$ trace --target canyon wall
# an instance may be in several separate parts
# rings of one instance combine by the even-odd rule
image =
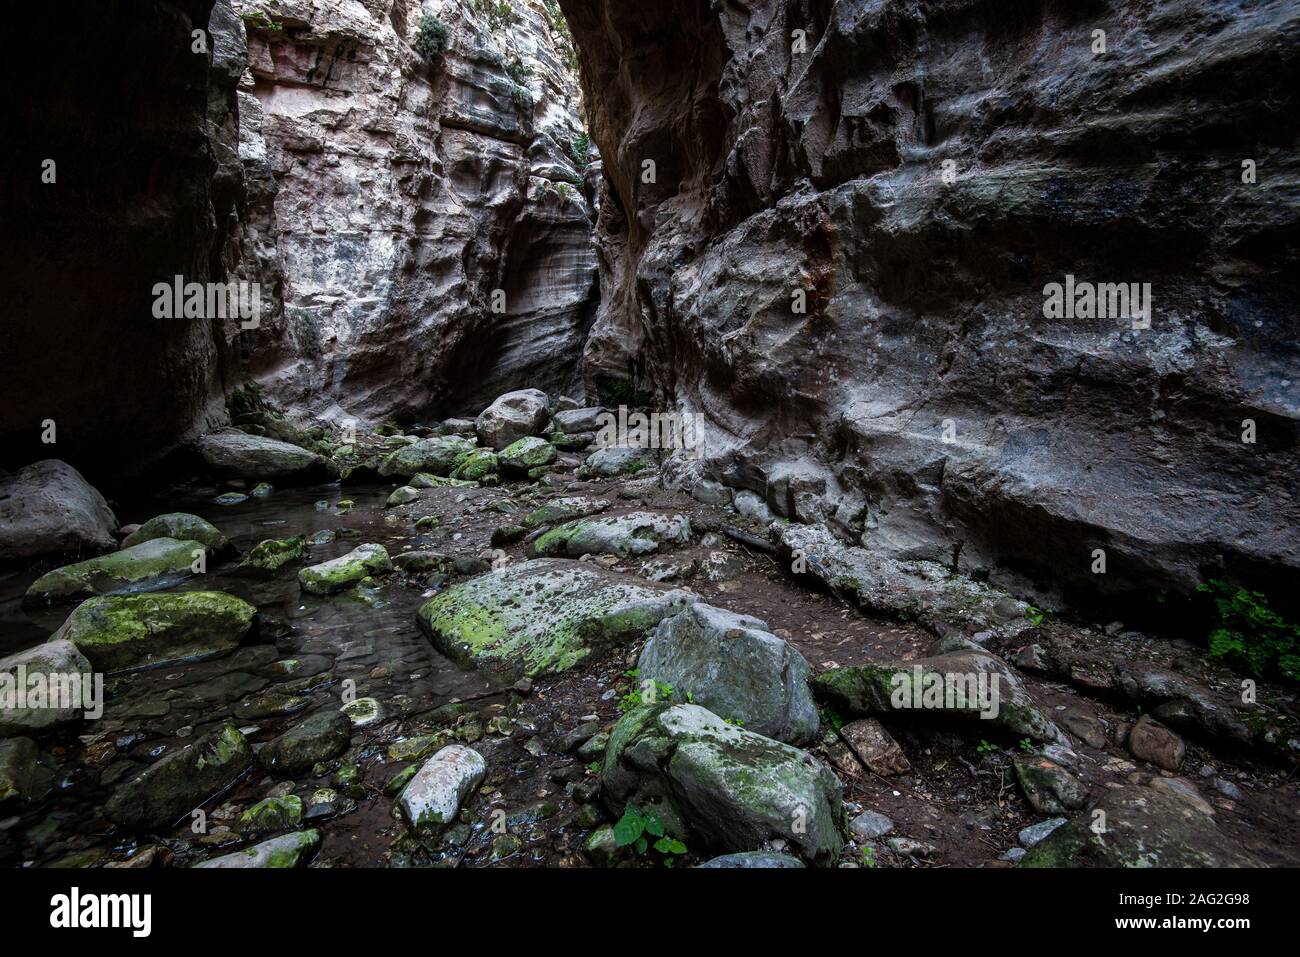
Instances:
[[[838,535],[898,558],[930,557],[1051,600],[1074,596],[1097,607],[1141,589],[1187,590],[1205,576],[1228,575],[1293,594],[1299,581],[1297,290],[1297,5],[1283,2],[1080,2],[1076,0],[724,0],[718,1],[560,0],[577,43],[592,135],[604,159],[607,197],[600,211],[602,297],[583,366],[588,379],[613,375],[707,420],[707,458],[674,463],[680,482],[707,477],[760,494],[779,516],[828,524]],[[1077,282],[1151,284],[1150,328],[1122,315],[1046,314],[1045,287]]]
[[[576,78],[566,56],[563,20],[540,3],[391,0],[319,4],[304,0],[236,0],[248,31],[249,68],[240,93],[241,151],[250,191],[244,272],[272,292],[262,327],[243,334],[242,349],[250,371],[272,399],[301,417],[321,420],[424,421],[455,412],[477,412],[503,391],[526,385],[557,391],[569,388],[591,322],[597,278],[592,211],[587,190]],[[422,54],[416,48],[423,20],[431,15],[441,26],[440,51]]]

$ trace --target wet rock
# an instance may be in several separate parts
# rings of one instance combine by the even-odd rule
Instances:
[[[559,560],[535,560],[507,566],[445,590],[420,608],[417,621],[439,650],[460,663],[471,663],[509,683],[517,679],[561,672],[579,665],[597,651],[637,639],[690,600],[684,593],[666,591],[583,563]]]
[[[655,552],[663,545],[689,545],[691,534],[689,522],[683,515],[664,515],[648,512],[633,512],[616,516],[580,519],[558,526],[537,538],[533,547],[535,555],[565,556],[575,558],[588,554],[610,554],[623,558]]]
[[[356,584],[369,576],[392,571],[392,564],[387,551],[381,544],[362,544],[345,555],[326,562],[301,569],[298,574],[298,579],[304,591],[318,595],[334,594]]]
[[[427,760],[402,791],[398,803],[404,817],[415,830],[427,832],[437,831],[454,820],[463,802],[481,784],[486,772],[486,763],[478,751],[459,745],[449,745]]]
[[[233,491],[220,494],[210,501],[214,504],[224,506],[232,506],[240,504],[248,500],[249,496],[243,493]]]
[[[306,773],[313,765],[341,756],[347,749],[350,739],[352,725],[348,715],[338,711],[324,710],[311,715],[260,749],[257,756],[263,767],[280,777],[292,777]]]
[[[582,468],[583,474],[596,477],[612,477],[635,474],[654,465],[654,454],[649,450],[634,446],[612,446],[599,449],[587,457]]]
[[[304,805],[301,798],[292,794],[266,798],[252,806],[240,816],[238,826],[240,833],[247,837],[255,836],[295,828],[303,821]]]
[[[31,606],[72,601],[94,595],[134,591],[156,590],[176,583],[194,574],[192,565],[207,552],[199,541],[156,538],[119,551],[55,569],[38,578],[29,588],[24,597],[24,605]]]
[[[499,397],[475,419],[475,428],[480,443],[495,450],[502,450],[520,438],[541,434],[550,417],[548,396],[538,389],[526,389],[508,393]]]
[[[36,745],[31,739],[24,737],[9,737],[0,740],[0,807],[11,800],[26,801],[33,797],[39,751]]]
[[[609,503],[603,500],[580,497],[565,497],[551,500],[528,513],[522,521],[527,528],[536,528],[546,525],[564,522],[602,512],[609,508]]]
[[[594,830],[588,837],[584,843],[583,850],[593,865],[597,867],[613,867],[625,854],[625,848],[619,846],[612,825],[604,824]]]
[[[831,770],[803,751],[730,724],[700,706],[656,704],[633,709],[620,720],[612,733],[602,776],[605,799],[613,816],[620,816],[628,804],[658,810],[668,831],[694,847],[715,847],[728,851],[749,850],[775,839],[782,839],[804,859],[820,863],[833,862],[843,845],[843,815],[841,785]]]
[[[0,480],[0,563],[49,555],[103,552],[117,547],[112,531],[117,527],[116,518],[100,493],[90,486],[76,469],[59,460],[47,459],[27,466]]]
[[[195,444],[195,449],[209,471],[216,476],[241,478],[252,481],[274,480],[280,485],[332,480],[337,477],[337,469],[329,460],[320,455],[284,441],[234,430],[227,430],[203,436]]]
[[[86,697],[87,683],[92,681],[93,670],[89,662],[70,641],[53,640],[0,659],[0,674],[14,676],[4,681],[16,695],[0,695],[0,737],[12,735],[39,734],[78,723],[90,709]],[[73,675],[81,676],[76,680],[82,685],[82,700],[74,702],[62,702],[66,707],[33,706],[17,698],[20,676],[25,676],[29,694],[38,688],[63,687]]]
[[[701,868],[710,869],[788,869],[805,868],[804,863],[795,857],[779,853],[763,851],[750,851],[717,856],[697,866]]]
[[[475,449],[474,441],[458,436],[437,436],[422,440],[394,451],[382,460],[379,467],[379,474],[384,477],[410,477],[422,472],[434,476],[449,476],[459,463]]]
[[[504,448],[497,455],[497,462],[503,474],[510,475],[523,475],[536,468],[547,466],[555,462],[557,455],[555,447],[544,439],[533,436],[527,436],[517,440]]]
[[[697,602],[659,623],[654,635],[646,642],[637,666],[637,681],[657,680],[672,685],[674,698],[686,698],[724,718],[734,720],[756,733],[788,743],[804,744],[815,738],[820,720],[808,685],[809,669],[802,655],[785,641],[770,633],[760,620]]]
[[[452,477],[457,480],[480,482],[494,481],[499,468],[499,460],[497,454],[489,449],[475,449],[462,458],[452,473]]]
[[[393,491],[386,500],[385,507],[390,508],[411,503],[419,499],[419,491],[413,487],[407,486],[402,486]]]
[[[187,513],[168,513],[149,519],[135,531],[123,539],[121,547],[126,548],[157,538],[198,541],[208,548],[210,554],[218,555],[232,551],[229,541],[215,526],[198,516]]]
[[[1014,773],[1028,801],[1035,810],[1044,814],[1060,814],[1067,811],[1081,809],[1087,801],[1088,793],[1082,783],[1063,767],[1046,757],[1017,755],[1013,759]]]
[[[899,720],[935,716],[966,722],[985,722],[988,728],[1046,743],[1069,743],[1061,731],[1034,701],[1008,666],[990,653],[969,650],[892,664],[872,664],[825,671],[813,681],[814,694],[850,715],[889,715]]]
[[[291,538],[263,540],[253,547],[237,567],[237,571],[242,574],[263,575],[267,576],[272,575],[288,564],[305,559],[307,555],[306,539],[302,534]]]
[[[490,845],[488,859],[490,863],[496,863],[506,859],[519,852],[523,845],[522,839],[512,834],[502,834],[494,837]]]
[[[1197,805],[1176,791],[1137,786],[1107,790],[1089,813],[1079,815],[1030,850],[1019,866],[1038,867],[1100,866],[1105,867],[1258,867],[1261,863],[1241,849],[1239,840],[1224,833]]]
[[[894,824],[890,818],[876,811],[866,810],[852,819],[849,824],[849,831],[853,838],[861,843],[871,842],[893,830]]]
[[[87,599],[74,610],[53,637],[72,642],[97,670],[112,672],[146,668],[172,662],[208,658],[225,654],[238,646],[251,630],[257,608],[243,600],[222,592],[196,591],[104,596]]]
[[[235,704],[233,710],[234,716],[241,721],[252,721],[289,715],[304,710],[310,703],[307,698],[279,691],[270,691],[263,694],[246,697]]]
[[[227,724],[195,741],[166,755],[121,783],[105,805],[104,813],[112,822],[128,829],[144,831],[168,828],[182,817],[231,785],[249,769],[253,762],[253,753],[244,736],[231,725]]]
[[[876,719],[867,718],[845,724],[840,730],[840,735],[859,761],[876,773],[885,777],[908,773],[912,769],[899,744]]]
[[[1169,771],[1174,771],[1181,767],[1186,751],[1185,745],[1180,737],[1147,715],[1142,715],[1130,731],[1127,742],[1129,750],[1135,757],[1152,763]]]
[[[251,847],[197,864],[198,868],[292,868],[306,865],[319,847],[321,840],[319,832],[313,828],[273,838]]]
[[[168,846],[155,844],[141,847],[137,849],[125,860],[106,863],[104,867],[118,869],[150,869],[171,867],[175,854]]]

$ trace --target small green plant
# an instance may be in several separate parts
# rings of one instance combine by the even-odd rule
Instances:
[[[1026,617],[1034,627],[1041,626],[1045,619],[1053,613],[1050,609],[1040,609],[1034,606],[1028,605],[1026,613]]]
[[[1271,609],[1264,594],[1233,586],[1215,578],[1197,586],[1197,591],[1211,595],[1218,613],[1217,625],[1208,633],[1210,657],[1220,658],[1257,676],[1263,676],[1275,672],[1293,681],[1300,681],[1300,625],[1288,622]]]
[[[1027,738],[1022,738],[1018,743],[1018,747],[1022,752],[1027,754],[1033,752],[1034,746],[1031,740]]]
[[[597,760],[594,760],[587,765],[587,769],[593,773],[600,774],[603,769],[603,765],[601,761]]]
[[[283,24],[273,21],[264,11],[258,11],[241,16],[247,30],[254,30],[279,31],[283,30]]]
[[[421,19],[416,39],[414,45],[415,50],[426,60],[431,60],[448,48],[449,32],[447,25],[440,19],[432,14],[426,14]]]
[[[732,718],[726,718],[725,720],[727,724],[739,728],[744,728],[745,724],[743,720]]]
[[[490,30],[496,31],[506,27],[516,25],[521,17],[507,0],[469,0],[469,7],[478,14],[484,17]]]
[[[624,674],[633,680],[632,688],[620,700],[619,707],[621,711],[626,712],[641,705],[671,700],[674,690],[673,685],[652,678],[648,690],[644,684],[636,681],[637,671],[633,668]]]
[[[975,750],[982,756],[998,753],[999,749],[997,745],[982,739]]]
[[[513,55],[504,65],[507,74],[516,85],[524,86],[532,73],[531,67],[524,63],[519,56]]]
[[[627,473],[634,475],[647,467],[647,463],[644,460],[636,459],[627,466]]]
[[[619,847],[632,846],[639,855],[644,855],[652,848],[661,855],[666,866],[671,866],[673,856],[685,854],[688,849],[684,843],[666,834],[664,822],[653,808],[643,812],[629,803],[620,819],[614,826],[615,841]],[[656,838],[653,844],[649,843],[651,838]]]
[[[590,137],[588,133],[584,131],[575,136],[570,145],[570,152],[575,162],[579,169],[585,169],[588,165],[588,157],[590,145]]]
[[[868,846],[861,847],[861,853],[863,860],[863,866],[874,869],[877,865],[874,847]]]
[[[572,193],[572,189],[568,183],[561,182],[556,185],[556,192],[562,205],[566,206]]]

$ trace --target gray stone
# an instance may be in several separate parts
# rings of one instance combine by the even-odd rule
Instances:
[[[303,590],[313,594],[324,595],[332,594],[352,586],[369,576],[392,571],[392,564],[386,549],[382,545],[371,543],[360,545],[345,555],[326,562],[301,569],[297,575]]]
[[[195,450],[213,475],[257,481],[273,480],[278,484],[301,482],[326,481],[337,477],[337,468],[324,457],[293,444],[264,436],[254,435],[233,429],[205,435],[196,441]]]
[[[90,486],[75,468],[59,460],[48,459],[31,464],[0,480],[0,562],[9,562],[46,555],[103,552],[117,547],[113,532],[118,522],[101,494]]]
[[[858,841],[864,843],[872,841],[887,834],[893,830],[894,824],[890,818],[883,814],[870,810],[865,810],[850,821],[849,828],[851,835]]]
[[[717,856],[697,866],[701,868],[708,869],[796,869],[805,867],[804,863],[796,857],[778,853],[762,851],[750,851]]]
[[[156,538],[122,550],[55,569],[41,576],[28,589],[22,601],[28,606],[71,601],[93,595],[155,590],[173,585],[194,574],[192,566],[206,554],[206,547],[197,541]]]
[[[620,515],[578,519],[552,529],[535,540],[533,550],[537,556],[564,556],[576,558],[586,554],[609,554],[624,558],[652,553],[665,545],[689,545],[691,534],[689,522],[683,515],[665,515],[649,512],[633,512]]]
[[[1063,817],[1055,817],[1032,825],[1021,830],[1018,835],[1019,842],[1027,848],[1031,848],[1042,841],[1058,828],[1067,823],[1067,819]]]
[[[82,696],[79,701],[60,701],[65,707],[32,707],[27,699],[0,700],[0,737],[48,732],[80,722],[88,709],[85,694],[92,689],[93,669],[89,662],[70,641],[53,640],[0,659],[0,673],[11,675],[15,692],[21,676],[25,676],[28,690],[34,690],[37,682],[44,687],[72,687],[71,680],[75,674]]]
[[[439,751],[425,762],[402,791],[398,803],[407,822],[418,831],[436,832],[454,820],[462,804],[484,779],[487,764],[477,751],[460,745],[449,745]]]
[[[476,434],[481,444],[495,450],[502,450],[522,437],[540,435],[550,418],[549,400],[546,394],[536,389],[525,389],[508,393],[499,397],[475,419]]]
[[[250,847],[194,865],[199,868],[235,869],[256,868],[293,868],[305,865],[320,846],[321,839],[318,830],[309,829],[279,836]]]

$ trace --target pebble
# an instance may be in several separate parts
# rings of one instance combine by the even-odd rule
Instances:
[[[1056,817],[1038,823],[1022,829],[1018,834],[1019,842],[1027,848],[1035,846],[1047,837],[1060,826],[1064,825],[1068,820],[1064,817]]]

